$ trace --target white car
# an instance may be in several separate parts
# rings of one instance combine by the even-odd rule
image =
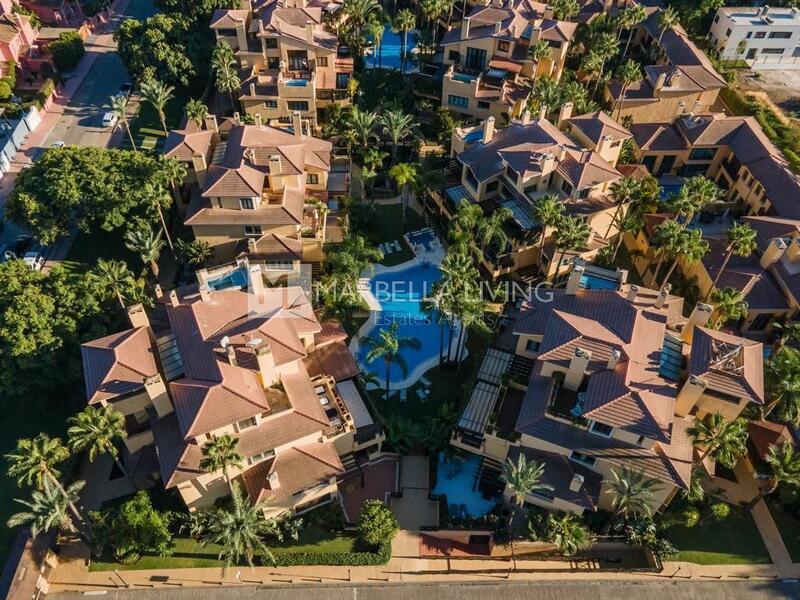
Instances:
[[[113,112],[109,111],[104,114],[102,120],[102,125],[105,127],[113,127],[117,122],[117,115]]]
[[[35,271],[40,271],[43,267],[45,263],[44,257],[38,252],[29,252],[24,255],[23,260],[26,265],[30,268]]]
[[[66,144],[63,140],[56,140],[51,144],[51,148],[61,148],[67,145]]]

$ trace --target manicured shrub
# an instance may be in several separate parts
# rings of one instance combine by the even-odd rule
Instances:
[[[5,77],[4,79],[0,79],[0,100],[7,100],[13,95],[13,89]]]
[[[379,500],[367,500],[362,507],[356,524],[361,541],[368,546],[377,548],[386,543],[390,544],[399,529],[399,525],[396,518],[389,507],[383,502]]]
[[[48,49],[52,55],[55,63],[58,68],[63,71],[70,71],[76,67],[85,53],[84,45],[82,40],[76,32],[62,32],[59,37],[48,45]]]
[[[717,502],[712,504],[710,508],[712,515],[716,520],[720,521],[726,519],[730,514],[731,509],[729,504],[722,502]]]
[[[685,510],[683,514],[684,520],[684,525],[689,528],[695,527],[699,523],[700,519],[700,511],[694,507],[690,507]]]

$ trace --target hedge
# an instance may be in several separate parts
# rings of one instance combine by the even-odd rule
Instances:
[[[292,566],[369,566],[384,565],[388,563],[391,557],[391,542],[386,542],[373,552],[314,553],[275,553],[275,566],[287,567]]]

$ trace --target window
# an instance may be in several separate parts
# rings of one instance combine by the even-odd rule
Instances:
[[[468,168],[466,171],[466,180],[469,185],[473,189],[477,191],[479,186],[479,183],[477,179],[474,175],[471,169]]]
[[[237,422],[236,426],[239,431],[244,430],[257,425],[256,417],[251,417]]]
[[[754,39],[761,39],[765,38],[766,34],[767,33],[762,31],[760,32],[756,32],[754,37],[756,38]]]
[[[276,70],[280,68],[280,58],[278,57],[268,57],[267,60],[267,65],[268,69],[272,70]]]
[[[728,37],[731,35],[731,30],[729,27],[726,31],[725,35]]]
[[[790,39],[792,36],[792,32],[770,32],[768,37],[771,39]]]
[[[715,24],[719,22],[719,15],[716,15],[714,19],[714,22]]]
[[[562,181],[561,189],[567,196],[571,195],[573,189],[571,184],[565,180]]]
[[[746,39],[750,39],[752,37],[753,33],[753,32],[749,31],[751,32],[747,32],[746,37]]]
[[[307,70],[308,68],[308,57],[306,51],[288,50],[287,55],[289,69],[294,71]]]
[[[453,62],[459,62],[460,56],[460,51],[450,49],[448,55],[448,60],[449,60]]]
[[[519,176],[517,172],[511,167],[510,166],[506,166],[505,172],[510,181],[516,184],[517,181]]]
[[[308,101],[287,101],[287,106],[288,110],[293,111],[308,111]]]
[[[327,57],[320,57],[316,58],[316,66],[319,67],[327,67],[328,65],[328,61]]]
[[[611,437],[614,428],[605,424],[594,421],[593,420],[589,428],[589,431],[595,434],[605,437]]]
[[[276,109],[278,108],[278,104],[276,100],[266,100],[264,103],[265,108],[270,109]]]
[[[350,78],[350,73],[336,73],[336,89],[346,89]]]
[[[594,457],[587,456],[577,451],[574,451],[570,454],[569,459],[589,466],[594,466],[597,462]]]
[[[477,106],[481,109],[489,109],[490,107],[490,103],[486,101],[478,101]]]
[[[467,108],[469,104],[468,98],[454,95],[448,95],[448,104],[452,106],[463,108]]]
[[[278,46],[278,42],[277,38],[266,38],[265,41],[265,47],[269,49],[276,49]]]
[[[529,352],[538,352],[541,344],[542,343],[532,339],[526,341],[525,350]]]
[[[253,210],[255,207],[255,203],[253,198],[240,198],[240,208],[248,210]]]
[[[761,51],[762,54],[773,55],[780,55],[784,53],[785,49],[783,48],[763,48]]]
[[[716,148],[696,148],[691,151],[689,155],[689,160],[712,160],[716,153]]]
[[[504,52],[508,52],[510,48],[510,42],[508,41],[499,41],[498,44],[498,51]]]
[[[306,183],[309,184],[314,185],[319,184],[319,175],[315,173],[308,173],[306,179]]]
[[[494,192],[497,190],[498,186],[498,182],[499,181],[495,180],[486,184],[485,191],[488,193]]]
[[[486,61],[486,50],[472,47],[468,47],[467,50],[465,63],[464,67],[478,71],[479,71],[484,69]]]
[[[644,443],[646,438],[642,435],[640,435],[637,440],[636,445],[641,446],[643,446]]]
[[[244,233],[246,237],[260,237],[262,234],[262,230],[261,226],[253,225],[244,225]]]
[[[273,450],[267,450],[256,454],[252,456],[248,459],[250,465],[253,465],[266,459],[274,457],[275,454]]]

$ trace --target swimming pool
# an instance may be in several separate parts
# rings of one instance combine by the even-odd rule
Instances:
[[[216,291],[232,288],[241,288],[248,285],[248,273],[243,269],[239,268],[223,276],[213,279],[208,280],[207,284],[210,289]]]
[[[678,193],[682,187],[682,184],[661,184],[660,199],[665,200],[670,197]]]
[[[306,87],[309,82],[304,79],[289,79],[285,81],[285,85],[291,87]]]
[[[605,278],[596,275],[586,274],[582,274],[580,281],[580,286],[582,289],[595,290],[617,290],[619,287],[619,281]]]
[[[407,235],[410,242],[415,245],[421,245],[428,251],[433,250],[433,245],[435,237],[432,231],[427,229],[412,232]]]
[[[478,489],[477,480],[480,467],[480,457],[473,455],[448,458],[440,453],[438,459],[436,484],[431,494],[436,495],[447,495],[449,514],[453,517],[480,517],[490,512],[497,502],[498,496],[487,497]]]
[[[402,61],[401,56],[403,36],[403,32],[393,33],[391,26],[387,25],[384,30],[381,40],[380,51],[380,60],[378,54],[379,48],[376,47],[372,53],[365,57],[365,64],[367,68],[375,68],[379,66],[383,68],[400,69]],[[417,47],[414,41],[414,36],[415,30],[410,30],[407,35],[407,54]],[[405,72],[411,71],[414,66],[414,62],[410,57],[406,57]]]
[[[437,364],[440,348],[440,327],[429,319],[422,309],[422,299],[431,294],[433,284],[441,278],[441,273],[435,265],[425,262],[416,262],[410,266],[399,270],[388,271],[375,275],[370,282],[370,290],[382,308],[382,312],[373,312],[360,338],[373,337],[396,321],[399,327],[398,336],[414,338],[420,342],[420,348],[404,348],[399,351],[409,368],[405,375],[402,369],[395,361],[390,365],[390,384],[393,389],[409,387],[427,370]],[[365,372],[374,372],[381,384],[385,385],[385,365],[379,358],[370,363],[366,359],[368,350],[363,343],[355,352],[357,362]]]

